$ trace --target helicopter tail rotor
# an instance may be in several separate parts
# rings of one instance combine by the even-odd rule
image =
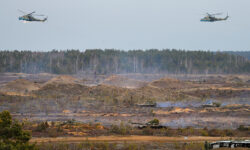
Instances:
[[[228,12],[227,15],[224,19],[225,20],[227,20],[229,17]]]
[[[47,21],[48,17],[47,17],[43,19],[42,22],[43,22]]]

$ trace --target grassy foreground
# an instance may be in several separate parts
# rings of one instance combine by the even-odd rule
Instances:
[[[29,141],[35,143],[55,142],[59,142],[76,143],[89,141],[100,142],[118,142],[123,141],[132,142],[136,141],[137,142],[165,142],[169,143],[180,142],[199,142],[212,141],[225,140],[242,139],[246,139],[248,138],[240,137],[242,138],[222,137],[204,137],[200,136],[186,137],[175,137],[157,136],[100,136],[96,137],[67,137],[47,138],[33,138]]]
[[[180,137],[146,136],[99,136],[97,137],[68,137],[46,138],[32,138],[30,142],[36,143],[39,150],[74,150],[107,150],[153,150],[151,149],[164,150],[205,150],[204,145],[205,141],[212,142],[210,141],[225,140],[229,140],[238,139],[238,138],[224,137],[202,137],[198,136],[188,137]],[[244,150],[243,148],[239,148],[235,150]],[[248,139],[246,138],[240,138],[241,139]],[[223,150],[228,150],[224,148]]]

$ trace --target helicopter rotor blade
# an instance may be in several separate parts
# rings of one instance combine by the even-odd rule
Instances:
[[[210,17],[212,17],[212,15],[208,13],[204,14]]]
[[[211,17],[217,15],[222,15],[224,13],[219,13],[211,14],[207,13],[205,14]]]
[[[214,14],[210,14],[213,15],[222,15],[224,13],[216,13]]]
[[[35,11],[32,12],[27,15],[31,15],[35,13]]]
[[[34,16],[44,16],[46,15],[40,14],[34,14]]]
[[[25,15],[31,15],[35,13],[35,11],[34,11],[30,13],[28,13],[18,9],[18,11],[24,14]]]
[[[18,11],[24,14],[28,14],[27,13],[23,11],[18,9]]]

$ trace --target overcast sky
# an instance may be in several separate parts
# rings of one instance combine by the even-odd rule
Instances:
[[[238,51],[250,50],[250,0],[0,0],[0,50],[47,50],[57,49],[61,50],[70,49],[77,49],[81,50],[97,48],[105,49],[106,48],[111,48],[127,50],[130,49],[146,49],[155,48],[160,49],[169,48],[197,50],[240,50]],[[29,12],[34,11],[40,14],[48,15],[48,22],[42,23],[24,23],[18,20],[18,16],[22,15],[17,9]],[[228,21],[209,23],[203,23],[199,21],[206,12],[214,13],[223,12],[224,14],[218,17],[225,17],[228,11],[230,17]]]

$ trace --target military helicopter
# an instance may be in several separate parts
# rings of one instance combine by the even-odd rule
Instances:
[[[18,20],[21,20],[29,22],[35,22],[33,21],[40,22],[45,22],[47,19],[47,17],[43,18],[45,19],[40,19],[33,17],[36,16],[46,16],[44,15],[35,14],[35,11],[34,11],[30,13],[25,13],[24,11],[18,10],[25,15],[22,16],[18,18],[20,19]]]
[[[219,15],[223,14],[221,13],[211,14],[207,13],[207,16],[201,19],[200,21],[203,22],[210,22],[223,21],[228,19],[229,18],[228,14],[225,18],[217,18],[214,16]]]

